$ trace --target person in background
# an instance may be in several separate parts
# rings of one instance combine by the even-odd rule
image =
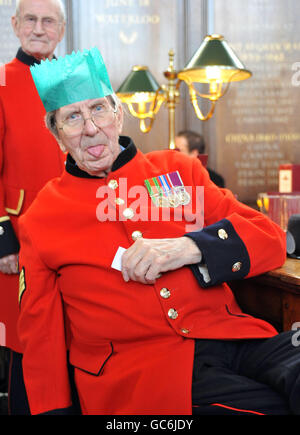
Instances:
[[[12,18],[12,27],[20,42],[20,47],[15,58],[5,66],[5,86],[0,86],[0,325],[3,331],[0,346],[6,347],[11,354],[9,381],[9,407],[11,415],[27,413],[28,407],[22,378],[21,359],[21,349],[16,330],[17,319],[19,311],[17,299],[19,283],[18,283],[19,219],[28,208],[42,187],[51,179],[61,174],[64,167],[65,156],[55,145],[55,140],[46,128],[44,122],[45,110],[40,100],[30,73],[30,66],[37,64],[42,60],[53,59],[55,49],[64,36],[65,28],[65,10],[61,0],[17,0],[15,14]]]
[[[21,219],[20,282],[19,297],[20,311],[18,330],[23,349],[24,378],[32,414],[67,413],[72,403],[66,360],[66,349],[75,372],[74,377],[83,414],[133,415],[280,414],[300,414],[300,348],[293,346],[292,331],[279,334],[268,322],[243,313],[226,282],[250,277],[281,266],[286,258],[285,232],[261,213],[239,202],[229,190],[218,188],[211,180],[199,160],[170,150],[141,153],[131,138],[122,135],[123,110],[112,89],[104,62],[97,47],[30,68],[46,112],[46,123],[62,150],[68,153],[64,174],[48,183]]]
[[[195,132],[189,130],[185,130],[178,133],[175,138],[175,145],[176,149],[180,151],[193,157],[198,157],[199,154],[205,154],[205,144],[203,136]],[[225,184],[224,178],[219,174],[213,170],[209,168],[207,168],[211,180],[219,187],[224,188]]]

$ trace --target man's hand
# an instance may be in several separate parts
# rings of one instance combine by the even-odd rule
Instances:
[[[185,265],[200,263],[202,255],[196,244],[189,237],[181,237],[170,239],[146,239],[142,238],[137,240],[131,247],[126,250],[122,257],[122,272],[124,280],[127,282],[131,280],[140,282],[144,284],[153,284],[160,274],[164,272],[178,269]]]
[[[0,259],[0,272],[4,273],[5,274],[17,274],[18,272],[18,255],[16,254],[11,254],[13,255],[6,256]]]

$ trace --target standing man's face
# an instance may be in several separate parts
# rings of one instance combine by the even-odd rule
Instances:
[[[63,39],[65,28],[65,24],[58,5],[54,0],[22,0],[20,6],[20,10],[18,15],[12,17],[12,24],[15,34],[19,38],[23,51],[39,60],[48,58],[52,59],[54,51],[57,45]]]

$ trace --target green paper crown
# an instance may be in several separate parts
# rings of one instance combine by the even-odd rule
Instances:
[[[47,112],[52,111],[64,106],[89,99],[102,98],[112,94],[113,92],[104,62],[100,52],[95,46],[94,48],[81,52],[73,53],[64,57],[60,57],[51,61],[47,60],[35,65],[30,68],[33,79],[38,92],[44,106]]]

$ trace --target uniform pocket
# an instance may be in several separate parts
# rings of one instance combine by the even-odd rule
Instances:
[[[93,345],[82,343],[75,343],[73,342],[70,347],[69,360],[71,364],[76,368],[81,370],[94,376],[100,376],[102,373],[105,365],[113,353],[113,346],[111,342],[104,343],[100,345]]]

